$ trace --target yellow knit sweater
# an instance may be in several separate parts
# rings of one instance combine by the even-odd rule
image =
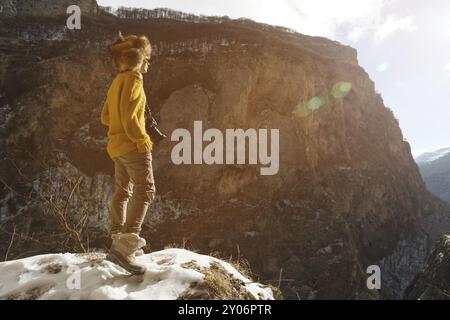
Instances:
[[[144,115],[145,111],[146,99],[145,93],[143,87],[142,75],[138,72],[134,71],[127,71],[118,74],[110,86],[101,114],[101,123],[106,126],[109,126],[107,151],[110,157],[112,158],[124,155],[136,149],[140,152],[152,151],[152,143],[145,129],[145,119]]]

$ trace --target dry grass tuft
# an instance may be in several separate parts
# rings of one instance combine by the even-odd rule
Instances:
[[[15,294],[12,294],[6,297],[0,297],[0,300],[36,300],[38,299],[47,292],[55,285],[51,284],[47,284],[49,285],[45,285],[32,288],[24,292],[20,292]]]
[[[192,283],[189,289],[188,289],[179,296],[178,300],[198,300],[202,299],[213,300],[254,300],[255,298],[245,287],[245,283],[231,275],[219,262],[212,262],[209,268],[201,268],[193,261],[191,261],[182,265],[183,267],[196,270],[204,274],[204,281]]]

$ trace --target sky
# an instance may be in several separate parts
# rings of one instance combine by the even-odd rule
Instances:
[[[244,17],[260,22],[287,27],[307,35],[327,37],[357,49],[359,62],[375,83],[376,90],[382,95],[385,105],[393,110],[398,119],[404,136],[411,145],[414,154],[450,145],[450,0],[444,0],[309,0],[126,0],[96,0],[100,5],[116,7],[120,6],[150,8],[164,7],[196,14],[227,16],[234,18]]]

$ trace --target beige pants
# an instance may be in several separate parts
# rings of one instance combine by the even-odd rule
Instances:
[[[155,198],[155,186],[152,165],[152,156],[151,152],[140,153],[135,149],[129,153],[112,159],[115,165],[115,189],[110,208],[110,233],[113,234],[120,232],[125,233],[140,233],[143,221],[147,212],[149,206]]]

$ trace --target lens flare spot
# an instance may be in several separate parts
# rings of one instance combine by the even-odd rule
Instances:
[[[325,97],[319,96],[315,96],[308,101],[306,102],[301,102],[296,106],[292,112],[295,116],[304,118],[305,117],[309,116],[313,112],[318,109],[325,105],[326,101]]]
[[[387,71],[391,66],[392,65],[388,62],[384,62],[386,63],[382,63],[377,66],[376,70],[381,73]]]
[[[308,107],[307,103],[301,102],[295,107],[292,113],[293,114],[298,117],[304,118],[306,117],[312,112]]]
[[[339,82],[334,85],[331,94],[336,98],[343,98],[348,95],[352,88],[352,84],[349,82],[342,81],[344,82]]]
[[[325,104],[325,99],[324,97],[320,97],[316,96],[309,100],[308,105],[307,103],[308,110],[309,108],[312,112],[313,111],[320,108],[321,107]]]

